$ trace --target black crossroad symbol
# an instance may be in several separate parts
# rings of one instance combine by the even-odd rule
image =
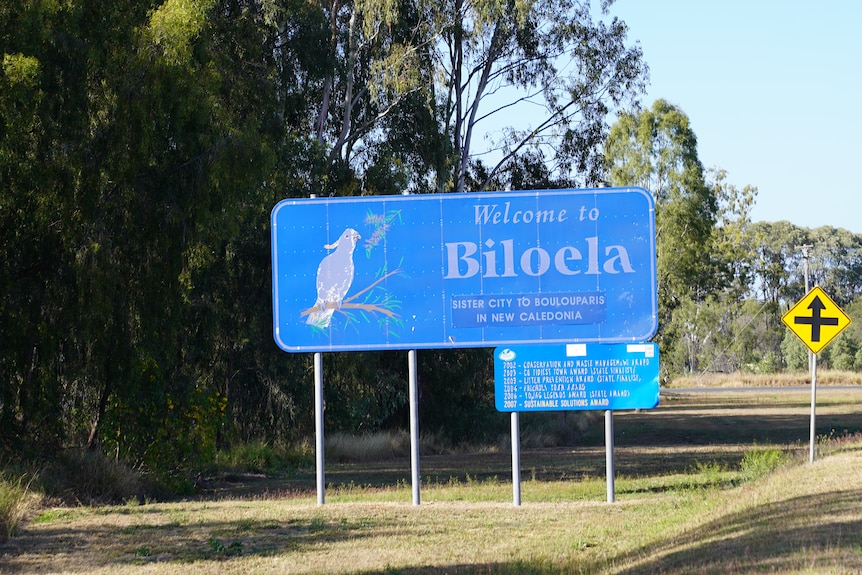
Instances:
[[[820,342],[821,326],[835,326],[839,325],[839,318],[835,317],[822,317],[821,314],[826,307],[822,302],[818,296],[815,296],[808,308],[813,311],[811,316],[794,316],[793,320],[794,324],[801,325],[811,325],[811,342]]]

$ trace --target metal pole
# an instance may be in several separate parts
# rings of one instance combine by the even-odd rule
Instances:
[[[813,463],[815,456],[816,422],[816,389],[817,367],[817,354],[811,353],[810,351],[811,373],[811,404],[810,427],[810,438],[809,463]]]
[[[324,409],[323,394],[323,380],[322,353],[318,352],[314,353],[315,409],[316,467],[317,489],[317,497],[318,505],[323,505],[325,501],[324,449],[324,424],[323,413]]]
[[[614,435],[613,410],[605,410],[605,428],[606,450],[606,470],[607,492],[607,502],[612,504],[615,500],[614,475]]]
[[[513,492],[513,506],[521,506],[521,475],[520,452],[519,427],[519,412],[511,412],[511,433],[512,455],[512,470]]]
[[[417,364],[416,355],[416,350],[408,350],[408,359],[409,391],[410,417],[411,453],[411,471],[412,499],[413,505],[420,505],[420,499],[419,445],[418,404]]]
[[[808,355],[811,378],[811,400],[810,423],[810,436],[809,459],[810,463],[814,461],[815,453],[816,425],[816,386],[817,364],[817,355],[809,350]],[[809,290],[809,256],[808,249],[814,246],[809,244],[805,244],[801,246],[803,256],[804,268],[805,290],[807,294]]]
[[[324,413],[322,353],[316,352],[314,355],[314,375],[315,389],[314,393],[315,417],[315,449],[316,471],[317,497],[318,505],[323,505],[325,502],[325,482],[324,459]],[[315,199],[318,194],[311,193],[310,198]]]

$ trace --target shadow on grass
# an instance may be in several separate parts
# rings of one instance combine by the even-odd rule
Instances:
[[[404,533],[404,526],[393,521],[388,525],[373,519],[346,520],[320,517],[300,520],[265,520],[243,519],[232,521],[212,521],[183,524],[134,524],[118,528],[107,523],[96,526],[72,527],[62,524],[26,531],[19,537],[0,546],[0,573],[86,572],[105,567],[121,569],[130,566],[144,566],[150,564],[188,564],[204,561],[229,561],[234,558],[254,556],[269,557],[290,553],[316,553],[323,546],[347,540],[358,541],[370,537],[384,537]],[[37,558],[19,551],[37,551]]]
[[[698,464],[713,463],[730,468],[738,466],[744,449],[753,445],[773,446],[789,452],[807,444],[810,432],[810,398],[804,391],[791,396],[767,389],[752,393],[694,393],[666,392],[656,410],[615,412],[615,434],[616,471],[619,476],[640,477],[661,474],[685,473]],[[585,428],[572,429],[577,439],[571,445],[539,449],[522,448],[521,471],[524,479],[563,480],[605,476],[604,419],[599,417]],[[451,481],[486,480],[496,478],[504,482],[512,478],[511,457],[506,440],[500,449],[482,452],[435,455],[420,454],[420,475],[424,484],[442,484]],[[252,475],[210,482],[199,494],[202,499],[266,498],[313,496],[316,490],[315,469],[304,469],[288,474]],[[388,488],[411,483],[410,456],[398,459],[352,463],[327,462],[325,473],[328,488]],[[833,437],[862,431],[862,389],[820,394],[816,435]]]
[[[619,575],[704,573],[711,574],[768,572],[823,572],[862,573],[862,490],[855,489],[795,498],[768,504],[718,519],[657,546],[643,549],[626,558],[630,560],[640,556],[645,558],[634,567],[613,572]]]
[[[755,396],[744,396],[750,402],[730,410],[720,404],[720,396],[715,399],[717,406],[699,404],[680,406],[667,402],[655,410],[616,413],[614,439],[617,476],[632,477],[686,473],[699,464],[715,463],[729,469],[737,468],[745,450],[754,446],[774,446],[787,452],[798,451],[807,446],[810,434],[809,406],[805,403],[795,404],[796,413],[774,413],[774,403],[765,411]],[[605,477],[604,422],[597,421],[582,432],[576,445],[538,449],[522,449],[521,470],[523,478],[550,481]],[[423,485],[495,479],[504,482],[512,480],[511,456],[507,449],[495,452],[430,455],[420,454],[420,474]],[[234,481],[215,482],[200,492],[200,499],[308,497],[316,492],[315,469],[306,469],[286,475],[277,474],[239,477]],[[327,463],[325,473],[327,490],[360,487],[379,489],[411,484],[410,457],[399,459],[353,463]],[[818,408],[816,436],[833,437],[862,432],[862,409],[851,412],[831,413],[826,408]]]
[[[862,573],[862,488],[787,499],[716,518],[678,536],[615,557],[610,546],[600,558],[571,556],[555,561],[530,559],[472,564],[456,564],[432,566],[391,567],[362,571],[361,575],[482,574],[513,574],[544,575],[568,573],[602,573],[626,575],[707,573],[803,572]],[[347,541],[362,547],[362,540],[394,537],[415,540],[426,534],[427,525],[405,522],[399,513],[384,517],[334,517],[321,515],[297,519],[245,519],[183,523],[183,519],[159,524],[132,524],[118,528],[109,520],[97,526],[76,527],[63,523],[27,531],[20,537],[0,547],[4,573],[52,572],[60,566],[63,572],[86,572],[98,568],[123,569],[154,564],[183,566],[202,561],[223,561],[227,567],[235,558],[293,556],[297,559],[321,553],[327,546]],[[15,552],[18,548],[38,551],[38,558]],[[118,510],[107,513],[127,514]]]
[[[365,574],[507,574],[608,573],[628,575],[702,573],[807,572],[862,573],[862,490],[847,490],[781,501],[735,515],[724,516],[679,536],[621,555],[612,555],[613,548],[603,551],[601,561],[570,555],[553,562],[537,560],[367,570]],[[162,513],[146,507],[110,510],[106,514],[141,514],[141,523],[118,528],[107,519],[102,525],[79,527],[64,521],[25,530],[20,536],[0,546],[0,573],[53,572],[59,564],[63,571],[85,573],[98,567],[117,568],[165,563],[182,567],[197,561],[225,561],[227,566],[238,557],[273,557],[319,553],[324,546],[349,540],[361,546],[368,538],[408,533],[414,527],[390,518],[334,519],[323,516],[298,520],[235,520],[192,523],[170,516],[156,524],[146,524],[145,516]],[[808,438],[808,419],[804,407],[798,416],[783,414],[761,414],[754,419],[747,412],[705,411],[683,413],[660,408],[651,412],[628,412],[615,417],[617,476],[640,477],[686,473],[699,462],[730,468],[738,464],[746,447],[776,442],[785,450],[798,449]],[[604,476],[603,430],[600,422],[588,431],[581,446],[525,451],[522,456],[522,477],[546,480]],[[422,457],[422,483],[497,477],[503,483],[511,477],[511,458],[507,452]],[[236,477],[237,485],[212,489],[208,495],[214,499],[266,499],[314,495],[314,470],[301,475]],[[331,487],[355,485],[393,487],[410,480],[409,460],[327,466],[327,480]],[[862,414],[819,414],[818,435],[829,435],[833,429],[862,430]],[[617,483],[623,493],[625,482]]]
[[[862,567],[862,490],[847,490],[785,500],[723,517],[668,541],[619,556],[609,556],[601,560],[573,560],[566,562],[524,561],[461,565],[429,566],[363,571],[362,575],[500,574],[542,575],[604,573],[618,575],[685,575],[694,573],[712,575],[760,573],[764,572],[861,573]],[[614,567],[635,563],[633,567]]]

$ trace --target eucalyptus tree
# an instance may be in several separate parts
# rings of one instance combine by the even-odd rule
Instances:
[[[756,253],[753,235],[753,223],[751,219],[751,211],[756,200],[757,188],[751,185],[746,185],[741,189],[730,183],[726,171],[718,168],[707,169],[707,183],[711,187],[717,202],[716,223],[713,231],[711,251],[719,276],[723,277],[722,284],[727,286],[728,292],[727,297],[734,301],[738,301],[750,295],[753,285],[753,275],[752,270]]]
[[[86,437],[94,398],[110,353],[124,355],[128,348],[114,328],[123,323],[121,298],[128,292],[117,284],[123,276],[110,268],[117,263],[113,249],[122,242],[106,231],[123,225],[124,219],[111,210],[119,196],[115,185],[117,174],[110,174],[110,160],[104,156],[113,109],[104,105],[114,99],[109,79],[130,78],[122,66],[127,59],[113,49],[130,45],[129,22],[144,16],[147,6],[114,4],[99,11],[90,5],[47,2],[7,3],[0,9],[3,69],[0,91],[0,107],[7,122],[0,143],[0,170],[3,182],[2,238],[5,266],[0,294],[4,339],[2,350],[0,384],[4,389],[0,412],[8,436],[54,444]]]
[[[812,247],[809,251],[809,261],[810,285],[821,285],[839,305],[847,305],[862,293],[862,237],[847,230],[830,226],[823,226],[809,230],[808,241]]]
[[[557,174],[568,176],[573,170],[583,181],[598,182],[602,166],[598,153],[607,131],[605,119],[612,108],[634,101],[645,85],[646,69],[639,46],[626,46],[627,27],[618,19],[594,21],[590,1],[522,0],[461,1],[329,0],[311,4],[286,0],[266,0],[263,4],[280,39],[278,50],[285,103],[301,89],[306,113],[291,117],[290,128],[313,139],[317,150],[321,186],[339,186],[332,181],[361,180],[353,186],[375,187],[375,175],[392,182],[405,182],[408,189],[446,191],[467,189],[470,170],[485,147],[476,144],[481,135],[503,125],[504,136],[490,143],[499,157],[473,187],[484,190],[513,158],[531,149],[534,158],[537,149]],[[530,108],[531,124],[518,128],[511,110]],[[605,13],[610,2],[603,1]]]
[[[299,0],[262,0],[261,4],[266,23],[274,32],[282,118],[292,140],[308,145],[306,168],[310,193],[356,193],[364,171],[383,155],[378,150],[386,145],[385,126],[394,121],[402,105],[410,96],[422,91],[430,81],[430,68],[427,54],[433,44],[433,38],[419,11],[421,4],[388,0],[322,0],[310,2]]]
[[[772,222],[757,222],[752,225],[752,245],[756,254],[753,267],[755,295],[765,301],[771,301],[786,306],[791,305],[805,294],[805,283],[806,255],[807,253],[808,286],[821,285],[839,305],[849,304],[860,294],[862,282],[862,237],[847,230],[824,226],[816,228],[801,227],[786,221]]]
[[[778,306],[787,305],[794,296],[802,297],[804,290],[803,261],[802,247],[810,242],[806,230],[786,221],[776,222],[757,222],[752,226],[753,242],[756,252],[753,266],[755,295],[758,299],[776,304]]]
[[[660,324],[670,320],[670,312],[686,299],[700,301],[724,287],[721,275],[716,273],[716,263],[710,250],[719,205],[715,190],[707,184],[697,150],[697,140],[688,118],[682,110],[664,100],[657,100],[651,108],[637,113],[623,113],[612,127],[604,149],[608,180],[613,185],[623,186],[630,185],[640,186],[652,192],[656,206],[657,263],[660,315]]]
[[[489,142],[498,154],[475,189],[486,189],[501,169],[527,150],[549,165],[557,177],[575,177],[582,182],[598,183],[604,170],[599,152],[607,133],[606,117],[612,109],[635,101],[644,88],[647,74],[640,47],[626,45],[627,25],[614,17],[609,23],[596,19],[589,1],[527,0],[493,0],[478,2],[449,0],[431,4],[430,12],[440,35],[435,56],[435,94],[441,128],[452,144],[448,173],[437,174],[437,191],[465,190],[471,166],[483,148],[476,143],[478,135],[499,129],[504,135]],[[525,113],[529,116],[526,125],[514,120]],[[612,2],[602,1],[604,15]]]
[[[116,2],[97,7],[93,3],[39,2],[7,3],[0,10],[3,57],[0,108],[12,120],[0,134],[0,170],[4,183],[0,241],[11,257],[5,259],[0,294],[0,319],[15,339],[5,340],[0,355],[0,417],[11,436],[53,445],[100,445],[137,462],[171,467],[210,453],[224,417],[228,383],[238,369],[237,350],[247,337],[241,309],[224,304],[247,302],[249,277],[237,260],[249,237],[264,235],[259,222],[272,204],[264,186],[274,169],[279,133],[271,75],[274,39],[264,33],[256,3],[238,0],[169,0],[146,2]]]
[[[746,349],[752,341],[750,325],[752,318],[752,308],[744,302],[752,294],[753,262],[755,255],[750,211],[753,205],[757,189],[747,185],[741,190],[727,181],[727,172],[714,168],[707,171],[707,184],[717,200],[716,220],[707,250],[712,256],[708,261],[713,267],[707,273],[716,278],[716,289],[705,298],[698,300],[688,297],[684,298],[680,306],[673,310],[669,331],[671,335],[665,338],[673,347],[666,349],[668,362],[677,371],[694,371],[701,370],[734,371],[751,362]]]

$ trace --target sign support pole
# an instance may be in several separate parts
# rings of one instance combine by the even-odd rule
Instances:
[[[323,505],[325,501],[324,449],[323,390],[323,380],[322,353],[318,352],[314,354],[314,371],[315,391],[314,395],[315,407],[315,431],[316,445],[315,447],[316,461],[317,501],[319,505]]]
[[[607,502],[612,504],[615,500],[615,496],[614,477],[615,473],[614,456],[614,433],[613,410],[605,410],[605,428],[606,450],[606,471],[607,493]]]
[[[817,355],[809,351],[809,362],[811,366],[811,402],[810,425],[810,438],[809,463],[813,463],[815,456],[816,422],[816,391],[817,369]]]
[[[811,377],[811,401],[810,424],[810,436],[809,463],[814,462],[815,452],[816,406],[816,385],[817,363],[817,354],[809,350],[808,358]],[[801,246],[803,255],[805,288],[807,294],[809,290],[809,267],[808,263],[809,257],[808,249],[814,246],[806,244]]]
[[[511,412],[511,436],[512,458],[513,506],[521,506],[521,474],[520,451],[519,422],[519,412]]]
[[[420,506],[420,482],[419,459],[419,437],[418,414],[418,391],[416,350],[408,350],[408,359],[409,391],[410,417],[411,455],[411,469],[412,501],[413,505]]]

